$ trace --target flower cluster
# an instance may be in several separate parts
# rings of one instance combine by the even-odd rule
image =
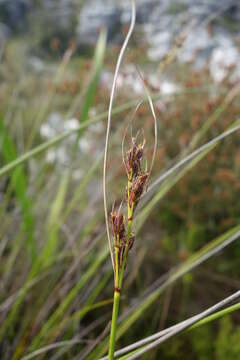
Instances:
[[[118,246],[118,243],[124,241],[126,236],[125,223],[125,218],[123,214],[117,214],[116,211],[112,211],[111,216],[112,230],[116,246]]]
[[[148,175],[147,173],[143,173],[133,180],[129,193],[128,200],[129,205],[133,210],[134,211],[144,191],[148,177]]]
[[[147,181],[149,175],[147,171],[142,171],[142,162],[144,150],[145,141],[141,144],[136,144],[135,137],[132,140],[132,145],[130,149],[127,153],[126,166],[126,170],[128,178],[129,183],[126,192],[126,200],[129,206],[132,210],[134,212],[141,197],[146,187]]]
[[[126,224],[124,215],[122,213],[118,214],[114,209],[111,213],[111,222],[114,241],[115,253],[117,250],[118,254],[118,264],[120,268],[122,266],[124,254],[129,251],[132,247],[134,242],[134,236],[131,232],[131,234],[128,240],[128,244],[127,245],[126,238]]]
[[[131,148],[127,151],[126,162],[125,167],[126,165],[126,170],[129,182],[133,180],[132,179],[137,177],[142,171],[141,168],[141,164],[143,156],[143,153],[145,142],[144,140],[142,144],[137,144],[135,138],[132,138],[132,144]]]
[[[126,152],[125,165],[128,181],[125,198],[128,210],[128,216],[126,222],[125,217],[121,211],[116,212],[114,209],[111,213],[111,221],[115,254],[115,262],[118,261],[118,267],[121,268],[123,263],[126,263],[126,259],[129,251],[132,247],[134,242],[134,235],[131,230],[133,217],[134,212],[145,189],[149,175],[147,171],[142,171],[142,159],[143,159],[145,140],[143,143],[137,144],[135,138],[132,138],[131,148]]]

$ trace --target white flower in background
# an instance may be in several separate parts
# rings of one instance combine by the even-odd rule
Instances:
[[[230,43],[230,46],[220,46],[213,50],[213,52],[210,60],[209,69],[210,73],[212,77],[216,82],[220,82],[224,80],[224,79],[227,75],[230,67],[236,65],[238,61],[239,57],[239,53],[237,49],[232,45]]]
[[[210,35],[206,27],[202,28],[194,28],[190,30],[183,44],[178,53],[178,58],[180,62],[186,63],[194,61],[199,57],[198,53],[202,51],[205,51],[213,46],[213,40]]]
[[[45,139],[49,140],[62,133],[66,131],[72,130],[76,130],[79,126],[79,122],[76,118],[72,118],[65,121],[63,117],[60,113],[55,112],[50,114],[47,120],[47,122],[42,124],[40,128],[40,135]],[[49,149],[46,154],[46,161],[52,164],[56,162],[63,165],[70,161],[71,157],[71,150],[76,138],[75,136],[71,136],[62,143],[55,148]]]
[[[166,80],[161,83],[160,91],[161,89],[162,94],[167,95],[171,95],[176,93],[180,91],[180,86],[179,86],[176,84],[172,82]]]
[[[55,128],[54,130],[48,123],[45,123],[41,125],[40,132],[41,137],[48,139],[49,139],[53,138],[56,134]]]
[[[89,153],[91,149],[91,145],[89,141],[84,137],[82,137],[79,141],[78,146],[80,150],[84,153]]]
[[[46,155],[46,159],[47,163],[49,163],[53,164],[56,160],[56,151],[52,149],[51,149],[47,151]]]
[[[171,48],[171,33],[167,31],[162,31],[154,34],[149,33],[149,36],[147,36],[147,40],[150,45],[150,47],[147,52],[147,55],[150,60],[155,61],[161,60],[164,57],[168,54]]]
[[[77,130],[79,126],[79,121],[75,118],[74,118],[64,121],[64,130]]]

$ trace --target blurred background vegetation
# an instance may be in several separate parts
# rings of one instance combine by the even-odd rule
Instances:
[[[102,192],[102,164],[107,110],[115,63],[130,20],[130,1],[82,0],[0,0],[0,209],[1,219],[0,238],[0,359],[97,359],[106,352],[108,324],[111,318],[113,286],[111,268],[106,245]],[[168,168],[190,152],[227,129],[239,118],[240,106],[240,21],[239,1],[139,0],[137,4],[137,25],[119,75],[112,127],[110,157],[108,167],[108,196],[110,202],[119,202],[125,190],[125,178],[121,155],[121,144],[124,131],[136,106],[144,96],[144,90],[136,74],[135,65],[139,66],[151,91],[157,113],[159,134],[157,155],[152,177],[152,182]],[[186,266],[208,246],[239,231],[240,163],[239,133],[235,133],[189,166],[185,166],[153,189],[139,213],[135,228],[139,230],[128,267],[121,307],[118,347],[128,344],[204,310],[239,288],[239,265],[240,247],[238,239],[224,250],[163,288],[163,276],[181,265]],[[146,356],[147,359],[239,359],[240,315],[236,313],[177,337]],[[138,109],[133,132],[143,128],[147,143],[147,154],[150,163],[154,138],[153,123],[148,105],[144,104]]]

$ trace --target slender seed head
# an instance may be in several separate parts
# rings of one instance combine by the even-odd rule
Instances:
[[[128,220],[126,225],[125,217],[121,211],[121,205],[117,212],[113,209],[111,213],[111,221],[114,245],[117,256],[115,260],[118,262],[118,268],[120,269],[124,263],[126,267],[126,260],[128,253],[132,248],[134,243],[135,237],[134,233],[131,232],[131,228],[130,221],[132,221],[132,216],[146,187],[147,181],[150,174],[146,171],[142,170],[142,162],[144,155],[145,140],[141,143],[136,143],[136,138],[132,138],[130,149],[126,152],[124,164],[125,164],[127,174],[128,182],[126,189],[125,197],[128,208]],[[128,233],[130,228],[130,234]]]
[[[125,238],[125,232],[126,234],[125,225],[125,218],[123,214],[122,213],[118,214],[114,211],[112,211],[111,214],[111,219],[113,236],[115,241],[118,241],[119,239],[120,244]]]
[[[145,172],[134,178],[129,194],[129,199],[128,199],[130,207],[133,207],[133,210],[135,210],[138,203],[145,189],[149,174],[146,172]]]
[[[145,141],[145,139],[142,144],[137,144],[135,138],[132,138],[132,143],[131,148],[127,151],[126,158],[126,169],[128,178],[130,181],[134,178],[136,177],[142,172],[141,167],[141,163],[143,156]]]

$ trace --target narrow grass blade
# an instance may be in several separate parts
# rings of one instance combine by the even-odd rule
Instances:
[[[21,166],[18,166],[11,175],[11,185],[15,194],[16,194],[16,198],[21,208],[23,219],[24,227],[26,238],[26,245],[30,253],[32,263],[36,257],[37,252],[36,247],[34,236],[34,219],[33,215],[32,202],[27,192],[27,178],[23,169]],[[7,164],[8,163],[16,161],[17,157],[17,152],[16,148],[7,131],[5,127],[2,119],[0,119],[0,144],[3,156]]]
[[[58,233],[60,225],[59,220],[61,214],[63,209],[68,186],[69,182],[70,175],[67,170],[63,176],[60,182],[58,191],[55,199],[51,207],[47,227],[47,240],[42,251],[41,255],[39,259],[40,268],[48,266],[49,262],[56,252],[58,241]]]
[[[137,352],[141,348],[145,345],[169,333],[177,328],[181,328],[183,324],[190,320],[190,319],[194,319],[195,315],[187,320],[185,320],[177,324],[163,330],[148,337],[138,341],[115,352],[116,357],[129,353],[125,356],[118,359],[126,359],[131,355]],[[236,303],[236,304],[229,306],[222,310],[218,311],[217,312],[213,314],[208,316],[192,325],[187,329],[187,333],[188,332],[206,324],[213,321],[217,320],[234,312],[240,310],[240,303]],[[107,357],[104,357],[100,360],[107,360]]]
[[[202,320],[203,320],[212,314],[223,308],[240,297],[240,290],[228,297],[211,307],[197,315],[196,315],[189,319],[182,322],[182,324],[178,324],[174,327],[172,331],[167,332],[166,334],[155,340],[141,349],[136,353],[132,355],[125,357],[124,358],[131,360],[137,359],[138,358],[148,351],[149,351],[177,334],[184,331],[186,329]],[[123,357],[118,360],[123,360]],[[226,310],[225,313],[226,315]]]
[[[208,244],[195,253],[187,260],[181,265],[177,268],[169,272],[166,279],[158,288],[153,291],[135,307],[129,310],[125,316],[126,320],[121,323],[118,327],[118,332],[117,339],[121,338],[136,322],[149,307],[154,304],[154,303],[165,290],[183,276],[207,260],[212,256],[223,250],[226,247],[231,244],[236,240],[240,238],[240,224],[225,233],[219,237],[213,240]],[[88,359],[93,359],[101,356],[107,351],[108,345],[108,339],[105,339],[94,352],[90,355]]]
[[[229,107],[232,103],[232,101],[239,95],[240,87],[238,83],[236,86],[234,86],[221,103],[216,109],[210,117],[204,122],[202,127],[201,128],[193,137],[190,143],[189,148],[190,149],[192,149],[196,147],[196,146],[212,126]]]
[[[83,104],[83,111],[81,119],[83,122],[77,130],[72,130],[68,131],[40,146],[20,157],[16,158],[16,156],[8,159],[9,164],[5,165],[5,170],[9,171],[38,153],[44,152],[50,147],[59,143],[64,139],[77,132],[78,133],[78,137],[77,141],[82,134],[83,129],[96,121],[89,121],[87,124],[87,118],[90,107],[92,104],[97,87],[99,77],[102,66],[106,43],[106,33],[102,32],[100,35],[95,54],[93,65],[91,81]],[[69,181],[71,175],[70,170],[66,170],[59,186],[59,190],[51,209],[47,229],[48,237],[41,254],[34,263],[29,275],[28,281],[31,281],[44,267],[48,266],[55,254],[58,242],[58,233],[60,224],[59,220],[62,212]],[[21,290],[21,295],[10,313],[8,318],[5,323],[6,327],[10,323],[12,324],[20,306],[27,292],[28,286]],[[13,172],[12,177],[18,171],[18,167]],[[23,184],[21,182],[22,187],[19,189],[22,190]],[[5,174],[3,170],[2,175]]]
[[[69,307],[83,287],[91,278],[95,273],[99,267],[106,258],[108,254],[107,249],[104,249],[92,262],[90,267],[83,274],[81,278],[77,284],[71,289],[62,302],[51,316],[43,326],[40,332],[34,339],[30,347],[32,351],[37,349],[36,348],[40,345],[42,341],[46,340],[46,338],[49,334],[50,329],[57,325],[58,322],[62,319]]]
[[[201,161],[211,151],[224,139],[240,129],[240,119],[238,119],[223,133],[197,149],[192,153],[168,170],[156,180],[150,188],[149,191],[151,191],[160,183],[159,189],[157,192],[149,202],[139,213],[137,217],[138,224],[137,222],[138,232],[140,228],[141,228],[153,209],[164,195],[189,171]],[[168,176],[171,178],[167,180]]]
[[[72,56],[73,52],[73,48],[70,47],[65,53],[60,64],[57,69],[55,77],[53,80],[53,85],[50,89],[46,94],[44,99],[41,105],[40,110],[36,115],[36,118],[33,124],[33,126],[30,134],[29,134],[26,148],[29,149],[32,145],[34,139],[37,133],[39,125],[40,125],[43,120],[47,115],[51,107],[53,101],[56,94],[57,89],[57,85],[61,82],[65,73],[67,66]]]
[[[97,44],[96,49],[94,56],[93,62],[93,66],[91,79],[85,97],[80,118],[81,123],[85,122],[87,119],[89,114],[89,110],[93,103],[94,97],[97,89],[98,83],[99,78],[103,63],[104,56],[106,47],[106,32],[103,30],[100,34]]]
[[[56,146],[66,139],[84,129],[90,126],[107,118],[107,111],[89,119],[84,123],[80,124],[78,128],[70,130],[58,135],[50,140],[47,141],[41,144],[21,155],[17,158],[4,166],[0,170],[0,177],[6,174],[11,171],[17,166],[24,163],[30,159],[43,153],[50,148]],[[117,115],[132,108],[136,106],[140,101],[147,102],[147,98],[138,99],[132,100],[114,108],[113,107],[112,116]],[[188,91],[184,91],[178,95],[183,95],[188,93],[192,93],[201,91],[201,89],[197,88],[194,90],[193,88],[190,92]],[[152,100],[154,101],[162,97],[164,95],[157,93],[159,94],[152,95]],[[203,87],[202,91],[206,91],[207,89]]]
[[[35,351],[27,355],[22,357],[21,360],[29,360],[40,356],[47,353],[49,351],[60,348],[67,347],[67,350],[69,346],[75,346],[73,345],[84,343],[84,341],[83,340],[73,339],[74,340],[62,341],[58,342],[51,344],[50,344]]]

